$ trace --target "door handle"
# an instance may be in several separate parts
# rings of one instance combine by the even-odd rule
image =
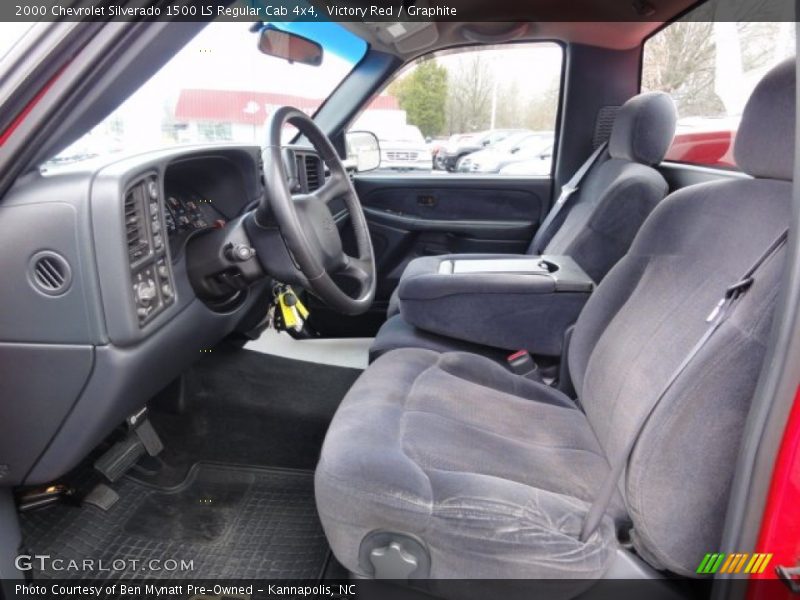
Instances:
[[[437,200],[435,196],[431,194],[421,194],[417,196],[417,205],[427,207],[432,207],[437,204]]]

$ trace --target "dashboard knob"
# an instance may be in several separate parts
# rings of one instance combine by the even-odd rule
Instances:
[[[149,306],[155,298],[157,293],[155,283],[151,278],[146,281],[143,281],[137,284],[135,290],[136,302],[141,306]]]
[[[228,246],[226,254],[230,260],[243,262],[251,259],[256,253],[254,248],[245,244],[237,244]]]

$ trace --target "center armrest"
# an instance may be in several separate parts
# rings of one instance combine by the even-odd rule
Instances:
[[[413,261],[402,277],[398,289],[401,314],[406,321],[420,329],[458,339],[509,350],[524,349],[536,354],[560,355],[565,330],[574,322],[593,289],[595,284],[572,258],[565,256],[491,255],[446,255],[438,257],[427,257]]]

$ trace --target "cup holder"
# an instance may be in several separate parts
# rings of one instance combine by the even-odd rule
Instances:
[[[546,269],[549,273],[553,273],[557,272],[560,268],[558,264],[552,262],[547,260],[541,260],[539,264],[542,267]]]

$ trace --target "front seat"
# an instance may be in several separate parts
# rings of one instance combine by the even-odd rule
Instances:
[[[529,246],[527,254],[570,255],[593,280],[599,282],[613,265],[624,255],[641,225],[653,209],[667,194],[668,186],[662,175],[653,167],[661,162],[674,137],[677,111],[670,95],[660,92],[638,94],[626,102],[616,116],[607,148],[592,162],[578,189],[561,210],[554,208]],[[470,345],[417,330],[400,318],[399,285],[390,299],[386,323],[377,336],[371,354],[374,358],[391,349],[410,346],[434,349],[470,349]],[[409,264],[400,281],[425,272],[434,272],[447,256],[417,258]]]
[[[582,409],[568,406],[559,391],[513,374],[484,357],[464,352],[438,353],[423,349],[403,349],[384,354],[363,373],[341,404],[328,431],[315,476],[317,508],[336,559],[356,575],[395,574],[439,578],[599,578],[608,572],[620,548],[619,531],[625,530],[637,555],[655,568],[692,577],[704,554],[718,548],[739,443],[764,355],[784,269],[785,250],[779,243],[790,219],[795,119],[795,62],[787,61],[775,68],[757,86],[745,109],[734,151],[739,168],[754,177],[699,184],[674,193],[653,211],[631,248],[596,289],[577,322],[567,358]],[[626,467],[598,527],[584,543],[578,537],[586,514],[615,461]],[[727,318],[687,363],[687,358],[709,329],[707,318],[727,288],[757,265],[750,288],[733,305]],[[639,436],[630,455],[623,449]],[[645,426],[639,432],[639,420],[650,414]]]
[[[642,223],[652,210],[667,194],[668,186],[662,175],[653,167],[661,162],[674,137],[677,114],[672,97],[662,92],[647,92],[633,97],[620,107],[614,121],[607,147],[593,162],[589,170],[582,179],[579,189],[569,200],[567,205],[531,242],[525,254],[569,255],[596,281],[600,281],[608,271],[627,250]],[[396,289],[390,301],[387,316],[391,317],[399,313],[399,299]]]

